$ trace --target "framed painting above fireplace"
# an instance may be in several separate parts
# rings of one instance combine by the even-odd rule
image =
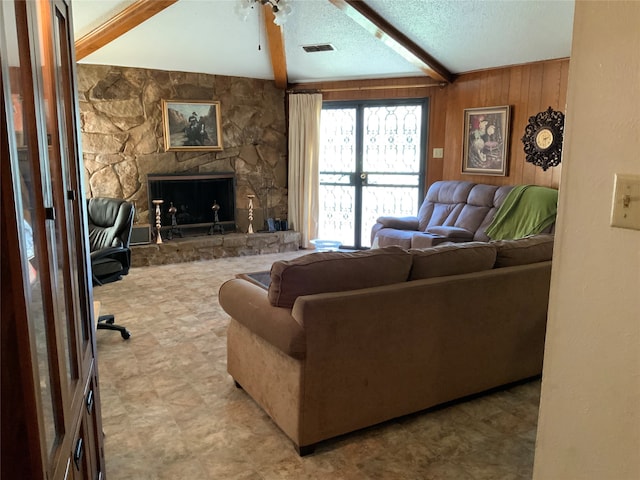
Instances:
[[[200,101],[190,100],[186,101],[172,100],[162,100],[164,143],[166,151],[223,151],[221,129],[220,101]]]

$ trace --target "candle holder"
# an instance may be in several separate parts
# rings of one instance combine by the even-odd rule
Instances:
[[[155,244],[162,244],[163,242],[161,235],[161,212],[160,205],[165,202],[161,199],[153,200],[151,201],[155,206],[155,226],[156,230],[155,235]]]
[[[254,232],[252,223],[253,221],[253,198],[255,198],[255,195],[247,195],[248,200],[249,198],[248,209],[249,209],[248,216],[249,224],[247,233],[249,234],[253,234]]]

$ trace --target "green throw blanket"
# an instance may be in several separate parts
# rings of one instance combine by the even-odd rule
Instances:
[[[539,233],[549,226],[555,221],[557,210],[558,191],[551,188],[529,185],[515,186],[509,193],[486,231],[487,235],[493,240],[512,239],[520,238],[530,235]]]

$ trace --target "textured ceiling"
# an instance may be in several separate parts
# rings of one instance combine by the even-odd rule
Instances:
[[[562,0],[365,0],[369,6],[453,73],[463,72],[570,56],[574,2]],[[273,75],[260,8],[255,8],[244,22],[235,12],[236,0],[181,0],[86,58],[80,62],[271,79]],[[283,26],[288,78],[291,83],[350,79],[419,76],[424,74],[363,29],[327,0],[291,0],[293,12]],[[72,0],[76,40],[132,2],[119,0]],[[336,50],[328,52],[306,53],[301,46],[329,42]]]

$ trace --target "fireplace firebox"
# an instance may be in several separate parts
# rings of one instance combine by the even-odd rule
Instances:
[[[235,214],[235,173],[217,173],[213,174],[191,174],[179,175],[151,174],[147,177],[150,209],[149,214],[150,219],[155,217],[155,209],[152,200],[163,200],[161,207],[161,219],[163,230],[169,230],[182,236],[187,235],[197,235],[205,233],[220,233],[236,231]]]

